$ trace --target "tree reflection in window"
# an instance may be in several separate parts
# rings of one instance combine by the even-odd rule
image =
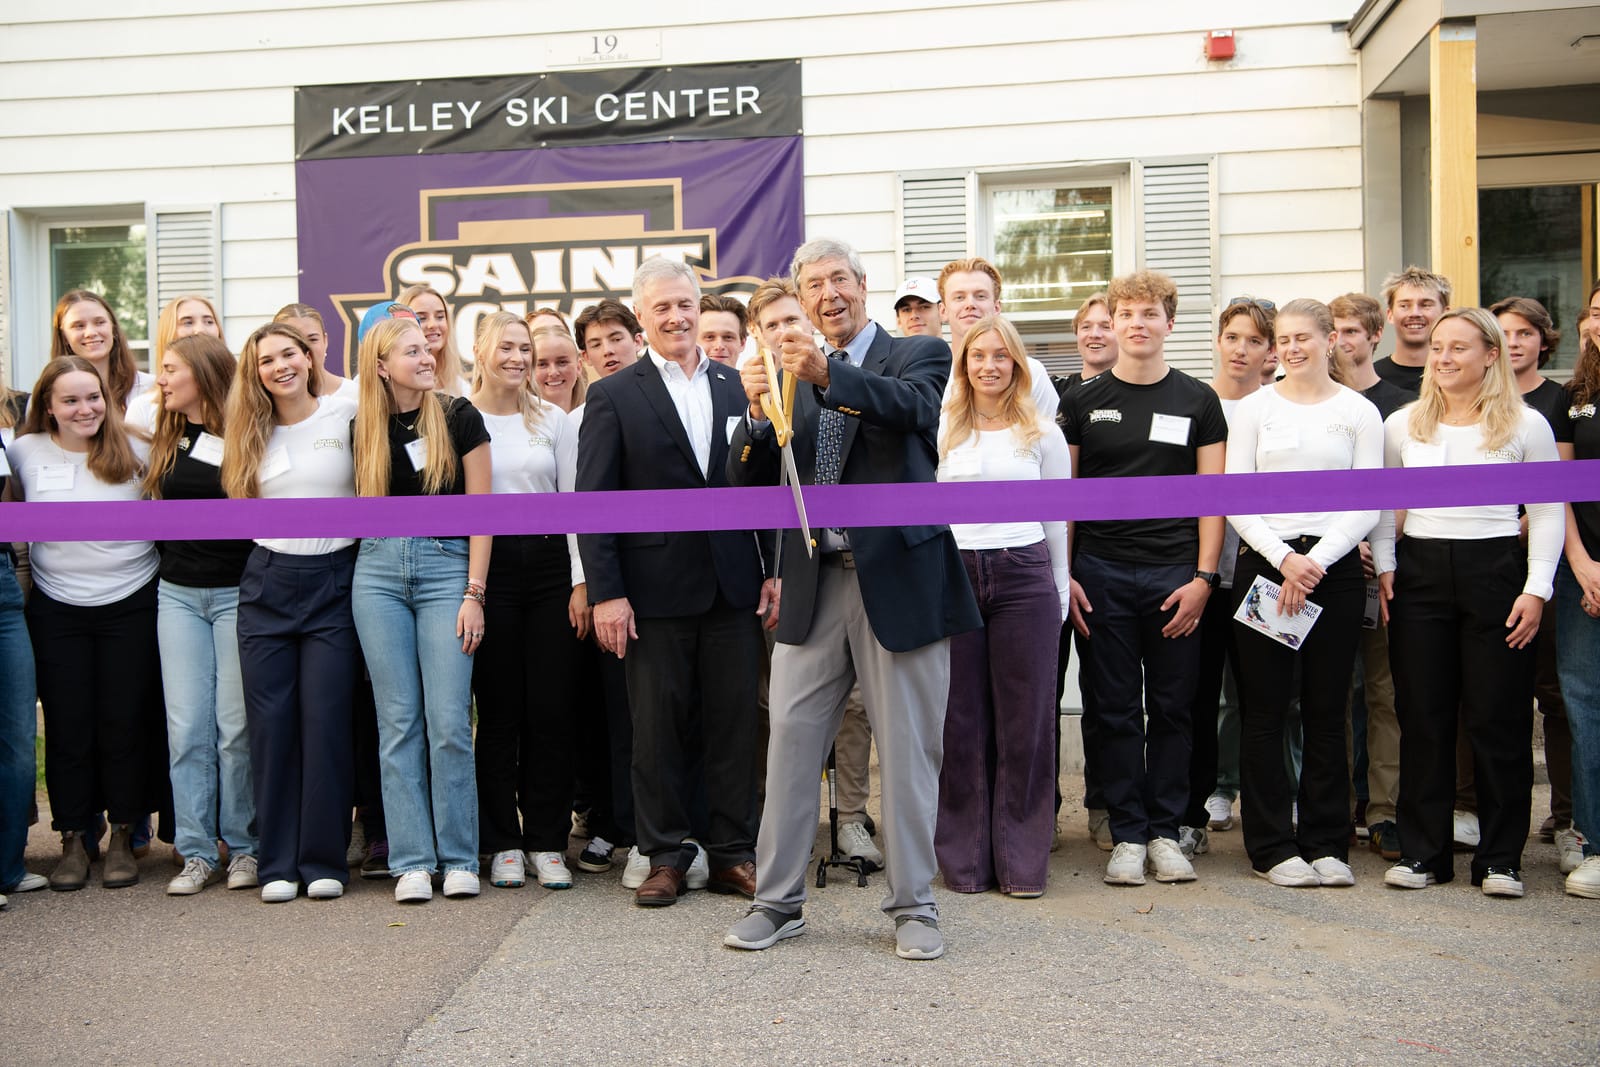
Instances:
[[[991,194],[994,262],[1004,281],[1003,304],[1009,314],[1035,312],[1070,315],[1087,296],[1106,287],[1113,275],[1112,187],[1088,185],[992,189]]]

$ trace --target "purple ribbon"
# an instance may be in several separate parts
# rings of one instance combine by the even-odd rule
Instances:
[[[1600,460],[1395,469],[1105,479],[805,486],[804,495],[812,528],[1098,519],[1142,519],[1224,514],[1280,513],[1600,500]],[[465,496],[248,500],[28,503],[0,505],[0,541],[171,540],[535,534],[789,528],[797,525],[791,493],[783,486],[715,489]]]

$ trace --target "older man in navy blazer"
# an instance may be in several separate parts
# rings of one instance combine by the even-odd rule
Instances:
[[[639,850],[649,857],[650,873],[635,894],[640,906],[671,905],[684,892],[687,869],[697,854],[690,826],[693,755],[685,745],[699,740],[709,821],[702,841],[709,858],[709,889],[752,897],[755,889],[754,840],[756,825],[757,665],[764,649],[757,616],[774,599],[775,584],[763,582],[763,565],[755,536],[749,530],[579,535],[579,544],[598,642],[624,661],[634,730],[632,777]],[[577,490],[700,488],[725,485],[729,424],[741,418],[748,404],[733,370],[712,361],[696,346],[699,287],[693,272],[681,263],[654,256],[641,264],[634,278],[635,309],[649,345],[636,364],[594,384],[589,394],[578,441]]]
[[[905,959],[934,959],[945,951],[930,883],[937,870],[933,844],[949,675],[949,636],[982,625],[953,537],[945,525],[816,530],[816,555],[808,556],[796,530],[784,533],[782,551],[783,605],[771,669],[771,731],[765,806],[758,839],[756,903],[723,939],[730,947],[760,950],[803,931],[804,884],[819,816],[818,775],[853,683],[859,681],[879,755],[888,891],[881,907],[896,922],[896,952]],[[796,464],[803,482],[848,484],[934,481],[939,402],[951,367],[951,349],[937,337],[893,338],[865,314],[865,273],[852,247],[823,238],[800,247],[791,268],[803,308],[827,344],[819,349],[809,330],[791,329],[781,339],[782,372],[799,378],[794,411]],[[758,400],[771,386],[759,361],[748,361],[741,375],[750,410],[735,430],[727,464],[729,482],[766,485],[778,480],[779,452]]]

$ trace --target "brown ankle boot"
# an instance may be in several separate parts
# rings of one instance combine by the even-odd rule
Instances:
[[[57,891],[71,891],[83,888],[87,880],[90,862],[86,850],[82,833],[74,830],[61,833],[63,855],[49,876],[50,889]]]
[[[102,883],[105,888],[117,888],[135,885],[139,880],[138,866],[131,847],[131,828],[129,824],[112,824],[110,840],[103,862]]]

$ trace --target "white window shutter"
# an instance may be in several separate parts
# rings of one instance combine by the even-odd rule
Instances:
[[[921,275],[936,277],[946,264],[969,255],[969,178],[968,174],[951,174],[940,176],[910,176],[901,178],[902,277]],[[901,279],[894,279],[890,284],[891,292]]]
[[[153,340],[160,310],[173,298],[188,293],[204,295],[220,308],[222,262],[220,206],[212,205],[148,205],[146,209],[146,234],[148,269],[149,321]]]
[[[1141,267],[1166,273],[1176,282],[1179,294],[1177,321],[1164,349],[1168,363],[1206,380],[1213,374],[1212,312],[1215,305],[1217,254],[1214,160],[1192,160],[1179,162],[1149,162],[1139,168]]]

